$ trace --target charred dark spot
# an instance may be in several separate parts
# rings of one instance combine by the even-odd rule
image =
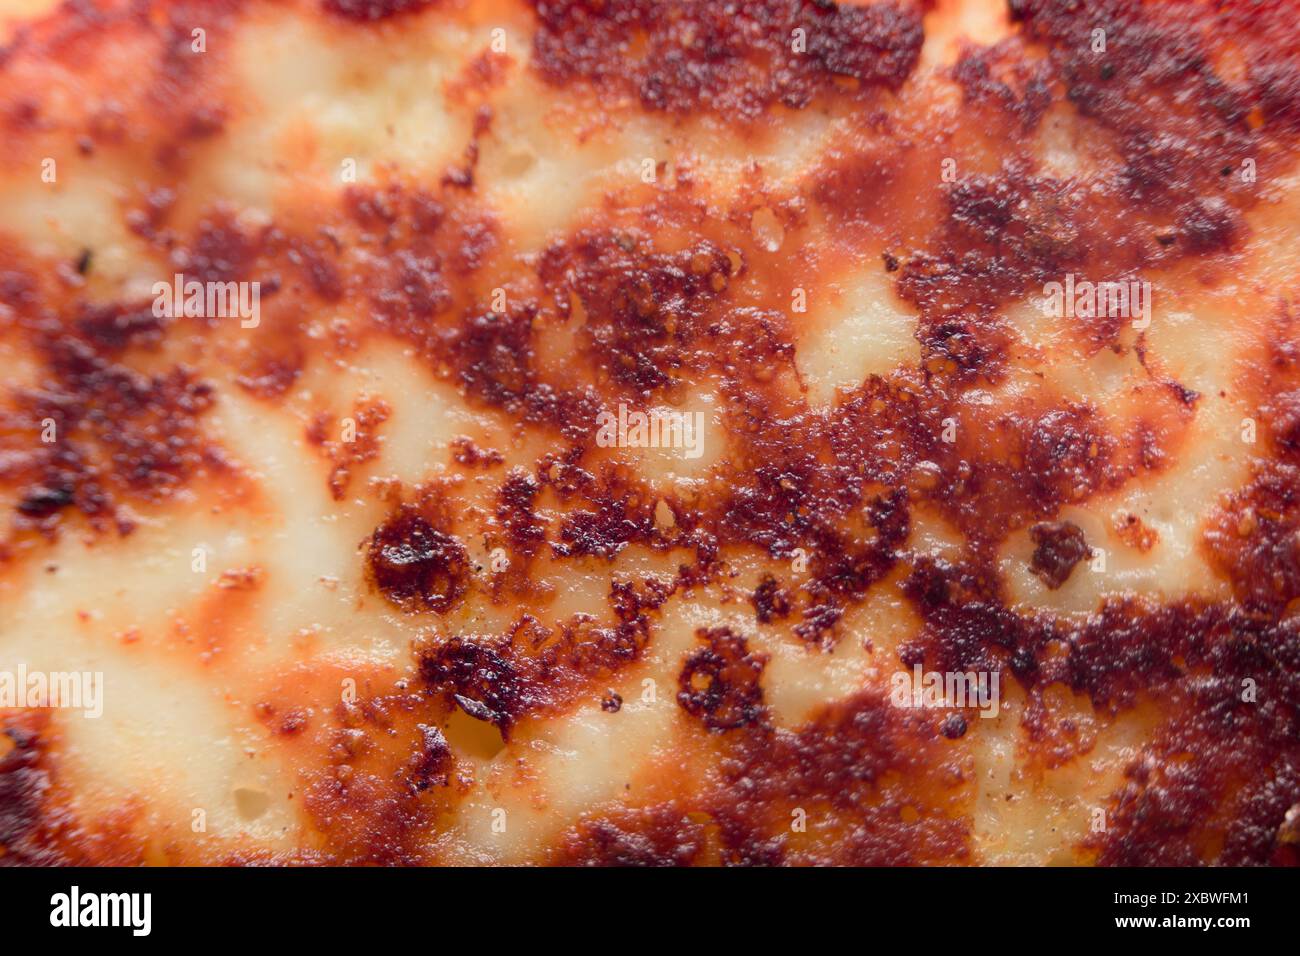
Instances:
[[[284,736],[293,736],[302,732],[307,726],[309,722],[309,712],[302,708],[293,708],[283,715],[277,725],[277,733]]]
[[[1275,461],[1260,469],[1247,487],[1232,495],[1206,533],[1206,542],[1215,563],[1228,577],[1240,599],[1252,607],[1276,613],[1300,595],[1300,467]]]
[[[906,540],[911,526],[906,493],[899,488],[887,494],[874,497],[864,510],[873,535],[869,543],[823,533],[818,541],[815,579],[808,587],[809,592],[819,597],[827,594],[858,599],[894,565],[897,557],[895,549]]]
[[[66,486],[52,488],[44,486],[39,486],[26,492],[16,508],[20,513],[29,517],[44,518],[72,504],[75,496],[73,488]]]
[[[505,459],[503,454],[495,449],[482,449],[468,437],[460,436],[452,441],[453,457],[456,462],[467,467],[474,467],[491,468],[503,463]]]
[[[432,786],[446,786],[450,780],[450,773],[453,762],[452,752],[442,731],[435,726],[419,724],[417,730],[420,736],[417,752],[411,760],[409,780],[411,787],[417,791],[423,791]]]
[[[947,716],[941,726],[940,731],[945,738],[952,739],[958,739],[964,736],[967,730],[967,722],[964,716],[958,713],[954,713]]]
[[[546,81],[560,86],[582,80],[608,91],[625,90],[638,96],[644,109],[686,114],[705,109],[726,117],[753,121],[774,103],[795,109],[809,106],[817,96],[837,93],[837,78],[865,87],[899,87],[917,63],[923,35],[920,13],[914,6],[883,2],[864,6],[782,0],[756,0],[734,8],[697,0],[676,0],[668,4],[639,0],[617,4],[536,2],[539,29],[534,38],[534,65]],[[794,51],[794,30],[802,29],[806,50]],[[632,52],[635,39],[640,53]]]
[[[835,627],[844,612],[843,606],[835,603],[820,603],[802,611],[802,622],[794,627],[795,634],[805,641],[814,642],[821,640]]]
[[[429,6],[437,0],[322,0],[322,7],[326,10],[349,20],[364,22],[374,22],[402,14],[416,12]]]
[[[1030,64],[1016,57],[1014,48],[1001,44],[992,47],[969,48],[963,52],[953,70],[953,76],[962,87],[965,100],[969,103],[992,104],[1016,118],[1022,131],[1028,132],[1035,129],[1052,100],[1050,66],[1045,63]]]
[[[344,498],[356,467],[377,457],[380,450],[379,428],[391,415],[391,407],[379,399],[356,404],[351,415],[352,434],[348,440],[341,433],[343,422],[334,422],[327,413],[322,413],[313,420],[307,431],[308,441],[323,449],[333,463],[328,482],[332,497],[337,501]]]
[[[1090,623],[1086,631],[1100,644],[1090,656],[1094,671],[1112,686],[1179,687],[1185,701],[1177,719],[1162,728],[1127,770],[1125,784],[1114,796],[1106,832],[1091,839],[1104,865],[1185,865],[1214,860],[1223,865],[1297,865],[1300,853],[1277,838],[1289,808],[1300,799],[1300,764],[1295,749],[1296,716],[1289,702],[1298,689],[1295,621],[1278,625],[1225,607],[1164,607],[1144,615],[1132,606],[1117,610],[1110,620]],[[1205,846],[1211,835],[1221,849],[1207,856]],[[1189,681],[1183,668],[1194,668],[1199,676]],[[1120,623],[1125,615],[1137,617],[1132,626]]]
[[[601,369],[618,381],[643,394],[668,386],[691,359],[688,346],[706,331],[702,324],[711,306],[727,286],[733,265],[722,249],[708,242],[674,254],[652,252],[645,240],[625,233],[582,233],[566,243],[550,246],[544,255],[538,272],[566,313],[572,313],[571,302],[575,296],[585,309],[585,321],[580,331],[585,347]]]
[[[703,824],[690,819],[682,809],[669,805],[619,810],[610,816],[585,820],[565,834],[554,862],[562,865],[601,866],[684,866],[693,863],[705,845],[705,829]]]
[[[1040,507],[1052,500],[1068,501],[1080,497],[1082,491],[1098,486],[1107,479],[1106,469],[1115,445],[1115,439],[1108,434],[1092,409],[1077,405],[1049,411],[1026,423],[1027,430],[1024,434],[1024,477],[1033,482],[1031,487],[1039,496]]]
[[[469,572],[468,560],[465,550],[456,538],[434,528],[429,521],[409,506],[403,506],[373,532],[367,551],[368,566],[375,585],[388,601],[409,612],[430,610],[443,614],[456,605],[466,591]]]
[[[337,251],[327,242],[322,240],[317,243],[297,242],[289,253],[289,259],[299,265],[306,274],[312,289],[320,298],[327,302],[337,302],[342,298],[344,291],[344,280],[337,265],[331,260]]]
[[[508,647],[499,644],[491,646],[457,637],[431,650],[422,652],[419,661],[420,674],[431,690],[447,695],[465,712],[476,719],[495,724],[504,734],[530,700],[527,683],[519,668],[510,660]]]
[[[1250,78],[1254,93],[1259,99],[1265,118],[1269,123],[1294,134],[1300,132],[1300,66],[1293,61],[1280,60],[1273,62],[1263,62],[1252,64],[1250,71]]]
[[[734,754],[722,763],[728,786],[711,812],[720,827],[727,863],[769,865],[780,862],[821,864],[894,865],[940,860],[961,861],[968,858],[969,819],[943,812],[945,795],[955,784],[937,782],[938,740],[933,730],[902,716],[904,712],[878,697],[863,693],[849,700],[823,709],[816,717],[793,733],[775,732],[761,725],[728,734],[723,740],[734,745]],[[856,822],[820,845],[802,846],[769,836],[748,810],[751,801],[788,812],[801,807],[811,816],[823,812]],[[901,819],[907,806],[916,817],[910,824]]]
[[[2,729],[12,743],[12,748],[0,755],[0,865],[13,864],[49,866],[67,863],[62,854],[44,839],[41,828],[46,798],[52,786],[41,738],[35,728],[18,722],[6,722]]]
[[[164,323],[147,309],[127,309],[113,306],[85,305],[79,311],[76,321],[76,330],[99,352],[109,354],[120,353],[130,345],[151,345],[161,340]]]
[[[147,376],[117,361],[121,352],[135,345],[150,345],[159,337],[159,322],[145,313],[121,308],[81,306],[68,328],[31,337],[45,363],[44,378],[39,388],[13,390],[7,419],[8,435],[0,435],[0,457],[6,461],[5,477],[27,487],[15,508],[17,524],[53,534],[73,505],[98,529],[111,519],[120,533],[129,533],[133,525],[118,510],[123,498],[157,502],[169,496],[197,471],[224,467],[199,432],[199,418],[213,403],[213,389],[181,367]]]
[[[1269,425],[1269,429],[1280,452],[1293,460],[1300,460],[1300,389],[1283,392],[1271,398],[1264,410]]]
[[[1201,396],[1199,392],[1180,383],[1175,381],[1170,381],[1166,384],[1172,389],[1178,400],[1185,407],[1190,408],[1194,406]]]
[[[1050,632],[1044,626],[1020,616],[1005,605],[998,578],[989,569],[956,565],[926,556],[918,561],[912,573],[903,583],[903,591],[916,607],[926,624],[921,640],[906,645],[906,656],[900,652],[900,659],[908,667],[928,660],[930,668],[946,671],[1000,671],[1001,650],[1033,654]]]
[[[258,237],[245,232],[231,214],[221,212],[201,220],[192,244],[186,252],[184,267],[187,281],[192,278],[202,282],[225,282],[241,279],[249,273],[256,260],[259,244]]]
[[[1178,221],[1179,232],[1193,252],[1206,252],[1219,250],[1230,246],[1239,229],[1239,216],[1227,202],[1217,197],[1205,197],[1188,203],[1180,213]]]
[[[525,408],[530,395],[536,395],[536,377],[532,367],[532,314],[530,310],[506,315],[484,313],[469,317],[453,335],[451,346],[461,381],[468,391],[490,404],[517,410]]]
[[[708,642],[708,646],[696,650],[688,657],[679,677],[678,703],[693,716],[701,719],[711,731],[726,731],[754,724],[766,718],[760,677],[767,660],[766,654],[749,654],[746,639],[724,627],[698,631],[697,636]]]
[[[512,547],[524,555],[532,555],[545,539],[545,522],[533,511],[533,505],[541,490],[540,482],[522,469],[517,468],[512,470],[498,493],[498,503],[497,516],[505,528]]]
[[[766,574],[751,596],[751,602],[755,608],[758,621],[765,624],[788,616],[791,609],[789,592],[781,586],[773,576]]]
[[[1071,521],[1041,522],[1031,527],[1029,533],[1036,547],[1031,560],[1031,570],[1052,590],[1061,587],[1069,577],[1076,563],[1089,557],[1091,550],[1081,529]]]
[[[630,543],[637,540],[648,540],[653,534],[653,516],[645,507],[633,512],[624,502],[612,500],[607,502],[596,512],[578,510],[570,513],[565,519],[560,532],[561,542],[552,546],[556,554],[563,557],[593,555],[612,559]]]

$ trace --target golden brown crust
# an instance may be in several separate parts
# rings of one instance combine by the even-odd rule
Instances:
[[[331,497],[383,500],[386,513],[356,554],[376,592],[399,615],[430,622],[472,600],[517,610],[506,627],[419,635],[401,679],[377,675],[354,704],[323,706],[291,681],[267,687],[256,703],[269,736],[297,769],[318,842],[290,859],[390,863],[438,862],[445,822],[468,787],[445,723],[457,711],[503,735],[599,698],[652,651],[666,601],[725,583],[729,558],[783,562],[809,555],[808,578],[772,572],[742,599],[756,626],[785,622],[810,654],[832,654],[848,637],[843,621],[893,581],[922,626],[897,648],[897,667],[998,673],[1025,693],[1024,725],[1037,755],[1050,764],[1088,749],[1048,711],[1048,689],[1063,686],[1109,715],[1158,699],[1163,719],[1107,800],[1110,825],[1080,849],[1104,864],[1300,864],[1278,829],[1300,797],[1300,633],[1300,390],[1293,299],[1280,301],[1252,387],[1265,423],[1247,484],[1227,491],[1201,544],[1232,598],[1109,597],[1081,617],[1016,606],[997,556],[1014,533],[1034,535],[1033,569],[1054,591],[1083,570],[1090,544],[1062,514],[1171,470],[1204,403],[1194,390],[1151,368],[1131,419],[1063,393],[1029,392],[997,406],[968,399],[1009,382],[1021,357],[1009,307],[1065,273],[1118,278],[1177,268],[1211,286],[1238,263],[1258,194],[1233,173],[1250,156],[1265,179],[1293,165],[1300,128],[1300,30],[1287,3],[1164,3],[1010,0],[1011,35],[992,46],[968,44],[946,74],[962,100],[956,120],[912,89],[924,38],[921,4],[683,3],[534,3],[527,70],[552,91],[752,137],[796,111],[845,111],[849,130],[795,186],[763,183],[722,199],[682,163],[671,182],[612,190],[533,254],[519,254],[478,173],[478,142],[493,137],[491,108],[478,110],[465,155],[432,182],[402,175],[345,189],[331,205],[255,227],[216,204],[188,223],[174,209],[196,151],[240,105],[224,98],[220,56],[200,62],[167,52],[189,33],[185,4],[69,5],[0,52],[5,153],[26,159],[51,128],[84,141],[90,156],[145,155],[144,185],[122,214],[151,252],[205,281],[258,280],[278,320],[230,358],[228,382],[269,407],[284,405],[303,375],[377,341],[398,341],[467,403],[550,448],[520,467],[464,438],[444,477],[381,492],[350,477],[377,455],[391,409],[380,399],[353,408],[360,442],[341,447],[326,411],[305,428],[328,461]],[[895,709],[873,687],[831,703],[793,730],[772,721],[763,690],[773,671],[742,632],[701,629],[672,691],[707,775],[657,786],[638,803],[588,811],[554,839],[548,858],[565,864],[806,863],[902,864],[971,862],[973,854],[963,718]],[[0,236],[0,328],[34,349],[40,382],[4,390],[0,416],[0,485],[19,493],[0,562],[39,561],[33,532],[52,538],[87,523],[105,537],[132,531],[126,505],[239,474],[205,424],[222,395],[168,346],[223,335],[199,319],[156,320],[141,301],[91,302],[72,264],[47,262]],[[878,273],[917,314],[918,360],[869,377],[829,407],[811,403],[797,363],[800,317],[790,313],[790,275],[811,290],[833,284],[849,263]],[[701,385],[716,389],[728,449],[694,493],[667,492],[599,451],[591,424],[603,408],[680,402]],[[0,758],[0,841],[6,862],[114,861],[128,852],[68,825],[40,730],[8,717],[14,749]],[[42,65],[95,61],[120,32],[151,51],[117,118],[42,102]],[[531,611],[550,569],[602,567],[630,549],[671,557],[675,578],[610,578],[606,607],[558,618]],[[1045,169],[1037,147],[1048,114],[1064,108],[1086,125],[1102,158],[1089,178]],[[326,1],[332,30],[437,29],[441,4]],[[1080,351],[1145,355],[1118,317],[1078,320]],[[962,539],[957,556],[924,554],[912,544],[916,521],[937,516]],[[486,58],[457,81],[466,103],[495,88],[502,66]],[[480,527],[461,510],[462,481],[486,481],[492,508]],[[575,330],[563,370],[539,358],[542,338],[557,326]],[[470,555],[477,536],[504,550],[509,569],[488,580]],[[750,226],[760,208],[778,221],[786,242],[773,253]],[[203,5],[214,31],[233,28],[251,5]],[[356,316],[323,336],[310,329],[313,313]],[[812,833],[789,828],[800,811],[825,821]],[[946,158],[964,173],[955,183],[934,180]],[[807,56],[789,52],[795,28],[808,29]],[[1104,59],[1089,46],[1099,24],[1109,37]],[[32,440],[52,417],[58,441]],[[1249,66],[1229,76],[1228,52]],[[1259,703],[1240,700],[1249,679]]]

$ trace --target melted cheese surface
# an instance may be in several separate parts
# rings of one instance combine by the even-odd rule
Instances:
[[[1296,448],[1297,134],[1295,29],[1268,13],[1273,84],[1220,74],[1241,107],[1225,148],[1195,141],[1164,101],[1211,113],[1203,74],[1142,75],[1141,43],[1195,35],[1207,57],[1263,56],[1239,21],[1186,2],[1161,15],[1118,1],[1108,63],[1127,86],[1066,91],[1092,27],[1043,2],[1018,19],[993,0],[881,3],[828,14],[809,4],[764,3],[728,26],[723,3],[668,3],[661,19],[588,11],[559,22],[516,0],[296,3],[99,5],[102,21],[42,2],[4,3],[0,157],[0,672],[102,674],[103,717],[67,709],[1,708],[0,790],[22,824],[0,832],[0,860],[106,863],[886,863],[1295,862],[1282,817],[1300,798],[1284,736],[1295,715],[1253,710],[1230,728],[1204,716],[1251,678],[1270,695],[1291,687],[1300,561]],[[1043,288],[1066,277],[1150,283],[1150,324],[1045,314]],[[260,283],[260,316],[155,317],[151,287],[180,273],[206,282]],[[975,707],[897,708],[890,692],[915,670],[999,676],[996,717]],[[700,451],[597,442],[600,411],[693,415]],[[1141,808],[1164,795],[1186,811],[1158,839],[1143,829]],[[1199,814],[1173,778],[1195,740]],[[1136,117],[1104,108],[1146,82],[1154,101]],[[1087,544],[1054,582],[1049,566],[1077,532]],[[1248,841],[1233,826],[1249,812],[1277,834]],[[1156,134],[1179,138],[1182,161],[1154,154]],[[792,22],[807,23],[810,55],[790,48]],[[725,35],[730,52],[703,66],[703,46]],[[1250,770],[1226,756],[1236,746],[1260,761]]]

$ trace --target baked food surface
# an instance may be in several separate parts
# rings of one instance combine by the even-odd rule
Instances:
[[[818,2],[338,0],[76,3],[9,13],[0,72],[0,863],[1291,864],[1300,847],[1300,179],[1300,25],[1290,2],[890,0],[859,6]]]

